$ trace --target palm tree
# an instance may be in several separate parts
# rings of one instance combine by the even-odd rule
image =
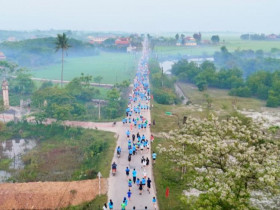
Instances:
[[[61,79],[61,88],[63,85],[63,72],[64,56],[64,51],[68,51],[66,50],[71,47],[68,42],[68,39],[65,33],[64,32],[61,36],[61,34],[57,34],[57,38],[55,43],[56,47],[55,45],[56,52],[61,49],[62,55],[62,62]]]

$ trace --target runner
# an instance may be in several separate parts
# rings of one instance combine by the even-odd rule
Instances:
[[[148,178],[147,183],[147,190],[150,194],[151,182],[152,182],[150,178]]]
[[[130,188],[129,191],[128,190],[127,194],[129,201],[131,197],[132,192],[131,194]]]
[[[140,182],[139,187],[140,192],[139,195],[143,195],[142,194],[143,187],[142,182]]]
[[[129,175],[130,170],[127,166],[125,171],[127,176],[128,179]]]
[[[110,200],[108,204],[110,210],[114,209],[113,208],[113,203],[111,199]]]
[[[156,154],[154,151],[152,155],[153,161],[153,163],[155,163],[157,154]]]
[[[156,210],[156,198],[154,196],[152,200],[154,208]]]
[[[129,179],[128,184],[129,190],[130,190],[132,186],[132,182],[131,179]]]
[[[149,160],[147,156],[146,161],[146,166],[149,166]]]
[[[133,179],[134,185],[136,181],[137,171],[135,169],[135,167],[133,171],[132,170]]]
[[[103,208],[103,210],[107,210],[107,205],[108,204],[104,203]]]

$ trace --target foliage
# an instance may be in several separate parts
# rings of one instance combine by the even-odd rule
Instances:
[[[220,41],[220,39],[218,35],[214,35],[211,37],[211,41],[215,44],[219,43]]]
[[[175,79],[163,73],[159,65],[158,61],[154,59],[150,59],[149,64],[150,76],[152,91],[154,98],[155,99],[157,103],[164,104],[171,104],[178,103],[178,97],[176,96],[174,87]]]
[[[7,124],[7,129],[3,132],[0,133],[0,138],[4,137],[6,139],[16,138],[35,139],[38,141],[39,146],[24,155],[22,158],[25,164],[24,169],[15,172],[13,179],[16,181],[37,181],[80,180],[92,178],[96,178],[97,173],[100,171],[104,177],[109,177],[110,164],[115,146],[115,139],[112,133],[102,131],[71,127],[66,127],[58,125],[58,124],[46,125],[39,124],[39,125],[22,122],[15,124],[12,122]]]
[[[61,63],[62,61],[61,74],[61,88],[63,84],[63,69],[64,65],[63,67],[64,61],[64,52],[65,52],[72,46],[69,44],[69,40],[65,33],[61,34],[57,34],[57,36],[55,44],[55,48],[56,52],[61,49],[62,54]]]
[[[19,70],[16,75],[16,78],[14,79],[10,79],[10,86],[9,84],[10,90],[11,92],[22,95],[28,95],[32,94],[35,89],[35,84],[33,80],[31,80],[31,75],[29,74],[24,70]]]
[[[215,52],[214,56],[215,64],[220,67],[226,69],[237,68],[242,70],[245,77],[249,76],[253,73],[257,71],[264,70],[270,72],[272,72],[276,70],[280,70],[280,59],[265,56],[262,50],[252,51],[254,50],[237,50],[231,53],[227,50],[227,48],[223,46],[220,52]]]
[[[57,62],[57,57],[53,49],[54,48],[56,39],[52,37],[46,37],[48,38],[27,39],[15,42],[2,42],[0,45],[1,51],[3,51],[6,56],[11,60],[22,66],[37,66],[46,65]],[[82,42],[82,41],[70,38],[68,43],[73,47],[69,52],[71,56],[82,56],[97,55],[98,53],[94,46],[87,43]]]
[[[270,193],[274,194],[279,193],[279,180],[280,170],[278,166],[280,152],[278,143],[274,140],[269,132],[262,128],[261,124],[257,124],[250,121],[242,121],[235,117],[230,117],[226,120],[221,121],[212,114],[208,119],[198,120],[199,119],[188,118],[186,124],[182,129],[169,132],[166,146],[158,145],[160,152],[166,154],[170,160],[184,171],[188,172],[191,171],[195,173],[195,177],[185,188],[195,188],[202,191],[194,205],[191,201],[192,197],[187,197],[188,203],[190,209],[208,208],[215,209],[251,209],[249,201],[251,190],[260,190],[264,193]]]

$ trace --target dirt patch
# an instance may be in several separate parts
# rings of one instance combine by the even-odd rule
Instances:
[[[10,183],[0,184],[0,209],[53,209],[57,208],[66,207],[70,205],[77,205],[94,199],[99,193],[99,189],[98,178],[93,180],[89,180],[68,182],[41,182],[19,183]],[[107,179],[101,179],[101,194],[106,194],[108,189]]]

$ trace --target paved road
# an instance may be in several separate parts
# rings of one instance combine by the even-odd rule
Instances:
[[[132,159],[129,166],[128,157],[128,145],[127,141],[126,132],[130,127],[129,123],[119,126],[117,130],[119,137],[116,145],[122,148],[121,158],[118,158],[115,151],[114,157],[112,162],[116,161],[117,167],[117,172],[115,176],[110,175],[109,182],[108,199],[112,199],[114,206],[114,210],[118,210],[121,209],[121,204],[125,196],[127,199],[128,185],[128,179],[125,173],[126,166],[130,168],[130,177],[132,181],[132,172],[135,167],[137,174],[137,178],[142,179],[144,170],[145,170],[147,174],[147,179],[149,176],[152,180],[152,185],[150,194],[147,190],[147,184],[143,189],[142,195],[139,194],[139,190],[136,184],[132,184],[132,194],[131,199],[128,203],[126,210],[132,210],[134,205],[137,210],[144,210],[146,205],[149,210],[154,209],[152,201],[154,195],[156,195],[154,181],[152,171],[152,164],[151,151],[144,150],[142,155],[139,150],[136,155],[132,156]],[[135,136],[139,131],[140,136],[145,135],[146,139],[150,139],[150,135],[151,135],[149,127],[145,129],[140,129],[133,127],[131,134],[131,136],[134,132]],[[141,157],[143,156],[149,158],[150,164],[144,168],[141,168]],[[150,122],[151,122],[150,110],[145,110],[140,113]],[[131,119],[137,117],[135,113],[133,113]],[[132,107],[137,104],[132,103]]]

